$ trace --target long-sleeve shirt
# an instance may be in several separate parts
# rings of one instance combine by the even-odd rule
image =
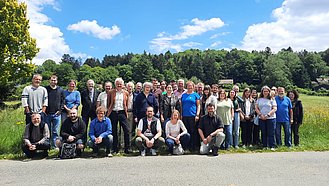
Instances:
[[[65,103],[66,107],[68,107],[70,109],[74,107],[74,106],[78,107],[80,104],[80,102],[81,96],[79,91],[74,91],[70,92],[67,90],[64,91],[65,97]]]
[[[187,133],[187,130],[184,124],[181,120],[178,120],[176,124],[172,124],[170,120],[166,123],[165,133],[166,131],[167,139],[170,136],[175,138],[179,135],[183,135]]]
[[[62,111],[64,108],[64,100],[65,94],[64,96],[64,91],[61,87],[57,86],[54,90],[51,86],[47,86],[46,88],[48,95],[48,106],[46,110],[46,113],[49,114],[54,114],[59,111]]]
[[[44,123],[39,125],[40,126],[35,126],[31,123],[27,125],[26,124],[25,131],[23,137],[23,141],[25,145],[29,145],[37,143],[41,144],[45,142],[50,136],[48,125]],[[41,125],[43,125],[43,129],[41,131]]]
[[[31,113],[32,112],[38,112],[38,113],[42,112],[43,105],[44,106],[48,106],[48,94],[46,88],[45,88],[41,86],[37,87],[37,88],[30,85],[24,88],[22,94],[22,106],[25,107],[29,107]]]
[[[97,137],[101,137],[104,138],[111,134],[112,134],[112,127],[110,119],[106,117],[103,117],[105,118],[101,121],[97,118],[91,121],[90,126],[89,132],[89,136],[93,142],[94,142]]]
[[[71,119],[66,119],[62,125],[60,132],[61,137],[65,140],[70,136],[70,135],[75,137],[75,141],[82,138],[86,129],[86,126],[83,120],[79,117],[77,121],[76,122],[72,122]]]
[[[159,108],[157,99],[156,98],[152,93],[149,93],[147,97],[146,96],[144,93],[144,91],[136,96],[135,102],[133,103],[134,111],[134,115],[139,119],[140,119],[146,116],[146,110],[148,106],[149,106],[153,107],[155,115],[158,111],[158,107]]]

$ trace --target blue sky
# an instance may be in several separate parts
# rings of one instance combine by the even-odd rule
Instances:
[[[28,6],[28,16],[30,20],[30,34],[37,39],[37,44],[40,49],[39,55],[32,62],[40,64],[47,59],[52,59],[58,62],[63,54],[67,53],[75,57],[80,57],[84,60],[89,57],[95,57],[101,59],[106,55],[114,55],[128,53],[140,53],[144,51],[156,54],[169,50],[173,53],[192,48],[205,49],[230,49],[235,48],[247,50],[264,50],[268,45],[274,52],[290,46],[295,50],[323,51],[329,47],[329,33],[327,29],[329,25],[329,0],[233,0],[228,1],[220,0],[168,0],[164,1],[148,0],[124,0],[120,1],[108,0],[96,0],[92,1],[82,0],[20,0],[26,2]]]

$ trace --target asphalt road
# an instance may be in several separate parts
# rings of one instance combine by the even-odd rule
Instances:
[[[195,155],[144,157],[121,157],[88,159],[58,160],[48,159],[27,161],[29,162],[2,160],[0,162],[0,185],[254,185],[290,185],[329,185],[329,152],[274,152],[272,153],[226,154],[221,154],[217,157]]]

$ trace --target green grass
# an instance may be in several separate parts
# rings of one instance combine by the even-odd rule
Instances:
[[[301,95],[301,99],[304,107],[304,121],[300,128],[300,146],[291,148],[279,147],[275,152],[296,151],[329,151],[329,97],[322,97]],[[0,159],[24,159],[21,150],[22,136],[25,125],[25,118],[22,107],[15,109],[9,107],[8,109],[0,111],[0,129],[1,133],[0,138]],[[248,153],[271,152],[270,150],[264,150],[254,147],[251,148],[241,149],[233,149],[229,151],[220,151],[220,153]],[[50,158],[56,156],[58,153],[53,150],[50,153]],[[86,149],[86,156],[90,155],[90,149]],[[10,102],[6,105],[14,105],[19,102]],[[165,151],[160,154],[167,154]],[[132,154],[137,156],[137,153]],[[120,154],[116,156],[123,156]]]

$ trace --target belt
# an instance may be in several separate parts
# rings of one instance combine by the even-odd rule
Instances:
[[[125,113],[125,110],[123,110],[113,111],[115,110],[111,111],[118,114],[121,113]]]

